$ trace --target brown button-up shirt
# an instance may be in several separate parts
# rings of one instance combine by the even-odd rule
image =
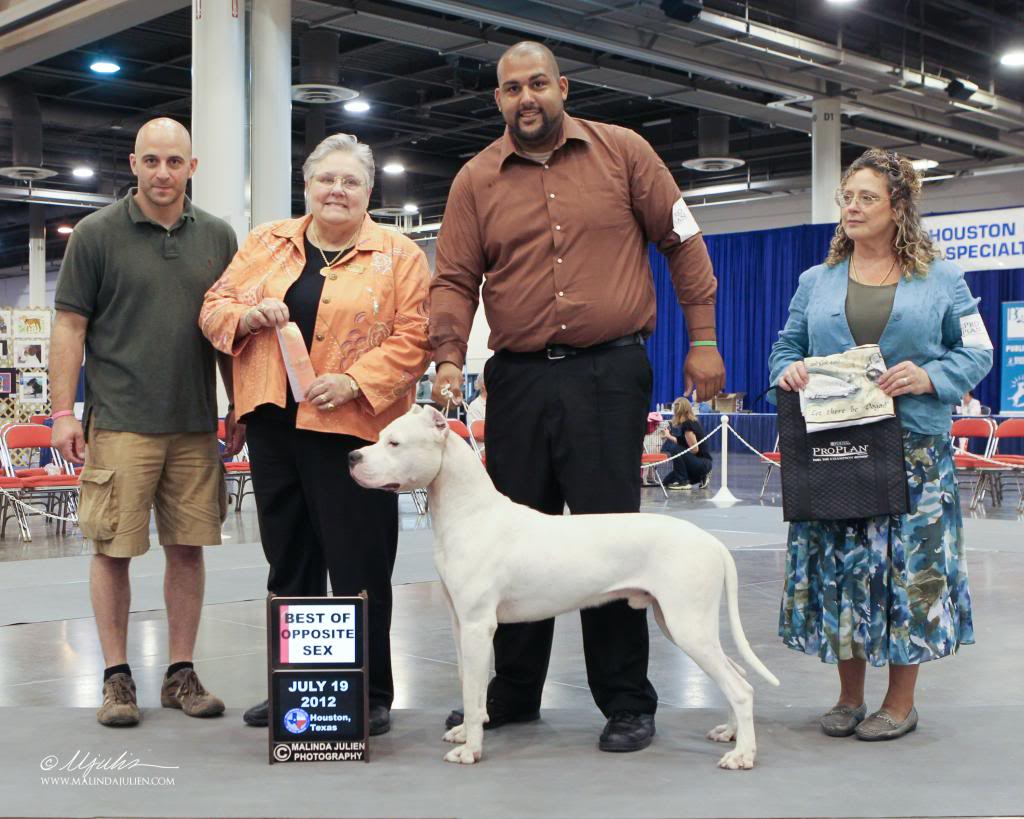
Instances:
[[[431,285],[429,331],[435,361],[463,365],[469,332],[482,287],[492,349],[519,352],[537,351],[552,343],[586,347],[639,331],[648,336],[655,326],[656,298],[647,253],[649,240],[666,256],[680,305],[714,305],[717,285],[704,242],[668,169],[643,137],[625,128],[564,116],[562,137],[547,163],[541,164],[520,155],[508,131],[462,167],[451,188],[437,244],[436,273]],[[713,328],[713,309],[709,309],[703,327]]]

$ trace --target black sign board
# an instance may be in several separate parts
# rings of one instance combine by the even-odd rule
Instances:
[[[268,598],[269,701],[269,746],[271,762],[354,760],[368,761],[368,695],[366,681],[366,594],[355,597],[294,598],[274,597]]]

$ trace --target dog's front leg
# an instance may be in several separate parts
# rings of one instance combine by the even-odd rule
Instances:
[[[460,624],[461,664],[460,673],[462,682],[464,721],[461,727],[464,732],[465,743],[454,748],[445,755],[445,761],[467,764],[472,764],[480,760],[482,753],[483,724],[486,716],[486,699],[489,663],[496,623],[468,623],[461,619]]]

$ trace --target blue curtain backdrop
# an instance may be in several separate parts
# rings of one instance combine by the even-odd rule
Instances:
[[[744,408],[754,412],[769,412],[775,409],[759,396],[767,389],[767,362],[770,349],[787,318],[789,303],[796,289],[800,273],[824,260],[835,225],[826,224],[710,236],[705,238],[719,283],[717,307],[718,341],[727,368],[727,392],[746,392]],[[666,259],[651,245],[649,254],[654,276],[658,306],[657,326],[647,345],[654,372],[653,402],[669,403],[683,393],[682,367],[688,343],[685,322],[669,276]],[[995,366],[975,393],[980,402],[998,412],[1000,375],[1001,302],[1024,299],[1024,269],[969,272],[965,278],[974,295],[981,298],[980,310],[997,351]]]

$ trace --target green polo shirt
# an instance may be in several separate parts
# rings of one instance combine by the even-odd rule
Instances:
[[[217,416],[214,351],[199,329],[198,318],[205,292],[219,278],[237,250],[236,236],[228,223],[192,205],[187,198],[181,218],[169,230],[148,218],[135,202],[132,191],[122,199],[85,217],[75,226],[62,263],[55,296],[55,307],[88,317],[85,364],[86,390],[85,420],[99,428],[142,433],[215,432]]]

